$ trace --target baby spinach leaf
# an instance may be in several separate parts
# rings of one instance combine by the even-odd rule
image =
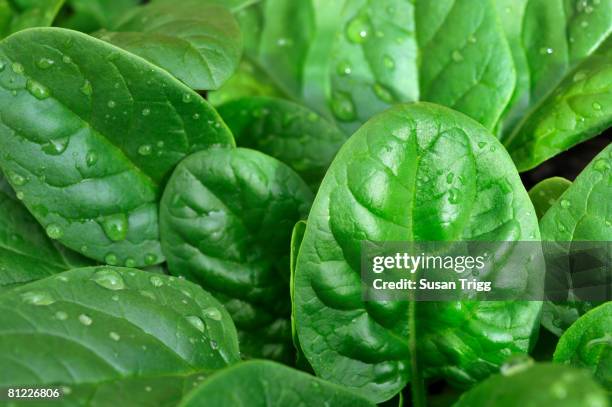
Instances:
[[[609,200],[612,195],[612,145],[608,145],[583,171],[547,212],[541,220],[542,239],[548,241],[568,242],[577,241],[612,241],[612,208],[609,204]],[[591,302],[554,303],[547,301],[544,306],[542,324],[553,333],[560,335],[582,314],[592,307]],[[568,250],[567,245],[561,250]]]
[[[561,177],[552,177],[542,181],[537,184],[528,192],[536,211],[538,218],[541,218],[567,189],[571,186],[571,181]]]
[[[310,186],[318,186],[337,151],[346,140],[346,136],[331,123],[321,117],[313,111],[291,102],[280,99],[260,97],[253,97],[236,100],[219,107],[219,113],[232,131],[238,145],[258,150],[278,159],[293,168]]]
[[[564,363],[590,370],[594,376],[608,391],[612,393],[612,302],[608,302],[589,311],[572,324],[561,337],[553,357],[554,362]]]
[[[360,271],[360,241],[440,241],[475,240],[496,241],[539,240],[536,215],[512,162],[500,143],[480,125],[463,115],[443,107],[425,103],[409,105],[399,105],[373,118],[348,140],[335,158],[315,199],[297,261],[294,286],[294,314],[300,344],[316,373],[324,379],[343,384],[374,401],[384,401],[399,391],[410,378],[409,321],[415,319],[419,362],[426,377],[444,377],[457,384],[472,384],[496,370],[510,353],[526,353],[537,329],[541,304],[537,302],[419,302],[409,315],[409,302],[365,302],[362,298]],[[504,279],[519,293],[541,277],[541,271],[525,259],[525,274],[506,276],[496,267],[497,278]]]
[[[0,63],[4,68],[0,73],[0,109],[4,112],[0,121],[0,167],[29,210],[43,226],[50,237],[93,259],[113,265],[124,264],[130,266],[152,265],[163,261],[158,234],[157,210],[161,186],[177,162],[190,153],[214,145],[233,145],[232,136],[216,112],[198,95],[163,71],[141,59],[113,46],[80,33],[56,28],[37,28],[15,34],[0,44]]]
[[[96,268],[76,269],[37,281],[0,294],[0,308],[10,311],[0,313],[0,385],[4,387],[26,385],[62,385],[97,384],[118,379],[135,378],[144,379],[173,374],[186,375],[203,371],[214,371],[239,360],[238,346],[235,328],[227,312],[213,297],[194,284],[172,277],[150,274],[143,271],[105,266]]]
[[[573,368],[547,363],[549,364],[537,364],[520,371],[492,376],[463,395],[453,407],[483,407],[487,406],[506,407],[513,407],[521,405],[571,407],[604,407],[608,406],[607,396],[601,387],[594,382],[587,372]]]
[[[203,90],[216,89],[231,76],[238,64],[242,50],[241,35],[238,25],[231,13],[225,7],[195,0],[184,0],[180,2],[163,2],[135,8],[118,23],[111,32],[103,31],[96,34],[100,38],[140,56],[163,68],[194,89]]]
[[[72,268],[90,265],[89,261],[63,248],[48,238],[44,231],[28,211],[21,205],[0,173],[0,287],[15,285],[43,278]]]
[[[471,1],[437,2],[419,0],[412,2],[398,0],[370,1],[347,0],[327,2],[268,0],[262,8],[260,41],[250,54],[292,99],[304,101],[314,109],[333,117],[349,130],[353,130],[375,114],[398,102],[423,100],[444,104],[465,113],[491,128],[496,124],[511,96],[515,80],[512,57],[502,29],[497,22],[496,9],[492,1],[487,1],[475,8]],[[287,19],[295,23],[286,24]]]
[[[291,340],[289,284],[289,241],[293,224],[307,215],[312,199],[312,194],[306,184],[286,165],[261,153],[245,149],[211,149],[190,156],[179,165],[170,179],[161,202],[160,223],[163,248],[171,273],[181,275],[197,282],[216,296],[227,307],[239,330],[242,353],[250,357],[266,357],[289,362],[294,358]]]
[[[8,35],[27,28],[50,26],[63,4],[65,0],[0,0],[0,39]]]
[[[192,407],[205,405],[212,407],[223,407],[231,405],[278,407],[304,405],[315,406],[358,407],[375,406],[366,400],[337,385],[329,383],[307,374],[273,362],[260,360],[240,363],[216,373],[189,394],[179,406],[184,407]]]
[[[609,104],[609,91],[611,59],[612,2],[604,1],[523,0],[519,1],[498,0],[499,14],[512,50],[517,72],[517,84],[501,130],[503,140],[520,170],[527,170],[580,142],[595,136],[611,123],[611,113],[605,109]]]

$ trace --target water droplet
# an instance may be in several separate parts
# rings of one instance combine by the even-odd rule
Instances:
[[[147,116],[150,115],[151,111],[149,108],[146,108],[142,110],[142,114],[143,116]]]
[[[129,258],[129,256],[125,261],[125,266],[129,268],[132,268],[136,266],[136,262],[133,258]]]
[[[33,305],[40,306],[44,306],[52,304],[56,301],[49,293],[42,291],[30,291],[32,292],[27,292],[21,295],[22,300],[26,303]]]
[[[22,74],[24,73],[24,69],[23,65],[17,62],[13,63],[12,66],[11,65],[13,72],[17,73],[18,74]]]
[[[52,59],[46,58],[42,58],[37,62],[37,66],[41,69],[45,70],[50,68],[55,63]]]
[[[456,50],[454,51],[453,51],[451,56],[454,62],[460,62],[464,60],[464,58],[462,54],[458,51]]]
[[[26,89],[35,97],[40,100],[44,100],[50,96],[50,92],[48,88],[38,82],[31,79],[28,79],[26,83]]]
[[[570,201],[569,201],[566,199],[562,199],[560,202],[561,207],[565,209],[569,208],[571,205]]]
[[[552,48],[548,47],[542,47],[541,49],[540,47],[539,53],[542,55],[549,55],[553,53],[555,51]]]
[[[108,100],[107,106],[111,109],[116,107],[116,102],[112,100],[110,100],[109,102]]]
[[[98,159],[98,156],[96,152],[94,151],[89,151],[86,155],[86,165],[89,167],[94,166]]]
[[[155,287],[160,287],[163,285],[163,281],[161,277],[157,276],[152,276],[150,279],[151,284]]]
[[[110,253],[105,256],[105,262],[109,265],[113,266],[118,264],[118,258],[115,254],[111,253]]]
[[[387,103],[392,103],[394,100],[393,96],[389,90],[384,86],[378,83],[377,83],[373,85],[373,90],[376,96],[381,100]]]
[[[192,116],[194,120],[199,120],[200,118],[200,114],[196,113]]]
[[[336,70],[338,75],[342,76],[346,76],[351,74],[352,72],[352,68],[349,62],[347,61],[341,61],[337,66]]]
[[[156,300],[156,298],[154,294],[149,291],[143,290],[139,291],[139,293],[144,297],[148,298],[152,300]]]
[[[582,21],[580,25],[581,25],[582,28],[584,28],[588,27],[589,23],[586,21]]]
[[[447,183],[450,184],[453,182],[454,178],[454,172],[453,174],[452,172],[448,174],[446,178]]]
[[[508,359],[500,368],[500,373],[505,376],[510,376],[523,371],[527,369],[534,364],[533,359],[527,355],[515,355]]]
[[[67,319],[68,317],[67,313],[62,311],[57,311],[55,314],[55,318],[58,320],[63,321]]]
[[[578,82],[583,80],[587,77],[587,73],[583,71],[577,71],[573,77],[573,81],[575,82]]]
[[[86,326],[90,326],[93,322],[92,318],[87,315],[83,314],[80,314],[78,317],[79,322],[82,324]]]
[[[71,57],[70,57],[66,55],[65,54],[62,58],[62,61],[67,64],[70,64],[72,61]]]
[[[46,228],[46,232],[49,237],[50,238],[54,240],[60,239],[63,235],[64,233],[63,229],[58,225],[53,223],[49,224]]]
[[[109,331],[109,337],[114,341],[119,341],[121,338],[119,334],[115,332],[111,331],[110,333]]]
[[[152,387],[150,386],[146,386],[145,389],[146,392],[150,392],[152,391]]]
[[[23,200],[25,196],[23,192],[22,191],[18,191],[16,194],[17,199],[21,201],[22,200]]]
[[[27,183],[27,179],[19,174],[12,171],[8,173],[9,178],[13,186],[22,186],[26,184]]]
[[[81,86],[80,90],[83,94],[87,96],[91,96],[93,93],[93,91],[91,83],[90,84],[89,80],[85,80],[84,84]]]
[[[144,260],[146,265],[152,265],[156,263],[157,261],[157,256],[154,254],[148,253],[150,254],[146,254]]]
[[[370,27],[368,21],[362,17],[358,16],[349,22],[346,29],[346,35],[349,41],[356,43],[362,43],[366,41],[368,37],[370,31]]]
[[[600,105],[598,102],[593,102],[592,105],[593,109],[598,111],[602,109],[601,103]]]
[[[48,141],[47,143],[43,144],[42,148],[43,152],[49,155],[60,155],[65,152],[68,146],[70,141],[70,137],[62,137],[64,138],[53,139]]]
[[[210,343],[210,345],[213,350],[217,350],[218,348],[218,344],[215,340],[211,340]]]
[[[383,63],[386,68],[391,70],[395,68],[395,63],[393,59],[393,58],[388,55],[385,55],[383,58]]]
[[[212,319],[216,321],[220,321],[222,318],[222,314],[217,308],[211,307],[204,310],[203,309],[203,313],[204,317]]]
[[[280,38],[278,38],[276,44],[278,45],[276,46],[283,47],[290,46],[292,43],[293,42],[289,39],[282,37]]]
[[[195,316],[186,316],[187,321],[194,327],[199,331],[203,333],[205,330],[205,325],[204,323],[199,317]]]
[[[486,147],[487,145],[487,143],[485,142],[478,142],[478,147],[482,149]]]
[[[147,156],[151,154],[152,153],[152,149],[151,145],[145,144],[146,145],[141,145],[138,149],[138,154],[142,155],[143,156]]]
[[[158,148],[163,148],[165,144],[164,141],[158,141],[156,144]]]
[[[125,240],[127,236],[129,226],[128,221],[127,215],[123,213],[119,213],[103,217],[100,222],[105,234],[111,241],[116,242]]]
[[[564,225],[560,222],[557,223],[557,228],[560,232],[564,232],[566,229]]]
[[[449,196],[448,199],[449,203],[453,204],[457,204],[459,201],[459,190],[455,188],[451,188],[448,192],[449,192]]]
[[[593,167],[596,171],[603,172],[609,171],[608,170],[610,166],[609,163],[606,159],[602,158],[599,158],[594,162]]]
[[[331,108],[334,114],[339,120],[348,122],[354,120],[356,115],[354,105],[352,100],[350,96],[344,92],[336,91],[333,95],[331,102]]]
[[[182,101],[185,103],[190,103],[192,100],[192,95],[189,93],[185,93],[184,95],[183,93]]]
[[[91,279],[93,281],[98,285],[104,288],[116,291],[117,290],[121,290],[125,288],[125,284],[123,279],[117,271],[110,268],[99,268],[93,275]]]
[[[473,44],[477,42],[477,38],[473,35],[470,35],[468,38],[468,42],[472,43]]]

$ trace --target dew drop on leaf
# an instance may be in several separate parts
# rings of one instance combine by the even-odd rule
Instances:
[[[125,284],[123,279],[120,274],[116,271],[110,268],[99,268],[93,275],[91,279],[93,281],[98,285],[104,288],[115,291],[125,289]]]
[[[27,292],[21,295],[23,301],[28,304],[39,306],[44,306],[52,304],[56,301],[49,293],[42,291],[30,291],[32,292]]]
[[[188,93],[185,93],[182,98],[182,101],[185,103],[190,103],[192,100],[192,95]]]
[[[90,84],[89,80],[85,80],[84,84],[82,85],[80,89],[81,93],[82,93],[87,96],[91,96],[93,93],[93,91],[91,83]]]
[[[62,311],[59,311],[55,313],[55,318],[58,320],[63,321],[67,319],[68,317],[67,313],[66,313]]]
[[[539,53],[542,55],[548,55],[553,54],[554,50],[552,48],[548,47],[542,47],[541,49],[540,47]]]
[[[395,68],[395,63],[393,59],[393,58],[388,55],[385,55],[383,58],[383,63],[386,68],[391,70]]]
[[[331,101],[331,108],[336,118],[342,121],[350,121],[354,120],[356,116],[355,109],[353,102],[350,96],[345,93],[340,91],[336,91],[333,95]]]
[[[510,376],[523,371],[527,369],[534,364],[533,359],[527,355],[516,355],[509,358],[500,368],[500,373],[505,376]]]
[[[120,336],[118,333],[112,331],[109,333],[109,337],[114,341],[119,341],[121,337]]]
[[[464,60],[464,59],[463,55],[458,51],[456,50],[452,52],[451,56],[453,61],[458,62],[460,62]]]
[[[151,154],[152,153],[152,149],[151,145],[147,144],[143,145],[141,145],[138,149],[138,154],[142,155],[143,156],[147,156]]]
[[[13,71],[14,72],[18,74],[22,74],[24,73],[24,69],[23,65],[17,62],[14,62],[11,67]]]
[[[127,215],[123,213],[120,213],[107,216],[102,218],[100,223],[106,236],[112,241],[115,242],[122,241],[126,239],[129,225]]]
[[[388,103],[392,103],[394,99],[393,96],[389,90],[384,86],[378,83],[377,83],[373,85],[373,90],[375,94],[378,98],[384,102]]]
[[[27,179],[19,174],[11,171],[8,175],[11,182],[14,186],[23,186],[27,181]]]
[[[26,89],[35,97],[40,100],[44,100],[50,96],[50,90],[46,87],[38,82],[31,79],[28,79],[26,83]]]
[[[156,263],[157,259],[157,256],[153,254],[146,254],[144,259],[146,264],[148,265],[152,265]]]
[[[142,110],[142,115],[145,116],[149,116],[151,112],[152,111],[148,108],[146,108]]]
[[[598,111],[602,109],[601,103],[600,105],[598,102],[593,102],[592,105],[593,109]]]
[[[565,209],[569,208],[571,205],[570,201],[569,201],[566,199],[562,199],[560,202],[560,206]]]
[[[89,167],[91,167],[97,163],[98,157],[97,153],[94,151],[89,151],[86,155],[86,165]]]
[[[90,326],[93,322],[92,318],[84,314],[80,314],[78,317],[79,322],[84,325],[86,326]]]
[[[112,253],[110,253],[105,256],[105,262],[110,265],[117,265],[118,263],[118,259],[116,255]]]
[[[125,266],[129,268],[132,268],[136,266],[136,262],[135,260],[131,258],[127,258],[125,261]]]
[[[116,102],[112,100],[110,100],[109,102],[108,100],[107,106],[111,109],[116,107]]]
[[[154,287],[161,287],[163,284],[163,279],[158,276],[152,276],[149,280]]]
[[[50,238],[54,240],[60,239],[63,235],[64,234],[63,230],[59,225],[52,223],[53,224],[49,224],[46,228],[46,232],[49,237]]]
[[[39,68],[44,70],[48,69],[52,66],[53,66],[55,62],[51,59],[47,58],[41,58],[36,64]]]
[[[346,30],[346,35],[349,41],[356,43],[363,43],[368,39],[370,28],[368,21],[360,16],[358,16],[351,20],[348,24]]]
[[[205,331],[205,327],[204,323],[199,317],[195,316],[185,316],[186,320],[194,327],[199,331],[203,333]]]
[[[222,318],[221,312],[216,308],[212,307],[204,310],[203,311],[203,315],[207,318],[217,321],[220,321]]]
[[[336,68],[336,71],[338,75],[342,76],[346,76],[351,74],[352,72],[352,68],[349,62],[347,61],[343,61],[339,62]]]

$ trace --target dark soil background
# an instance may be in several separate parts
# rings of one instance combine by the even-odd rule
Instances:
[[[566,178],[572,182],[590,161],[612,141],[612,128],[602,134],[588,141],[579,144],[545,162],[539,166],[520,175],[527,190],[531,189],[537,183],[549,177],[558,176]]]

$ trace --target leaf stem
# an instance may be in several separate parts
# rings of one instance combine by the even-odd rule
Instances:
[[[426,407],[426,400],[424,382],[420,369],[418,361],[417,348],[416,316],[416,302],[414,296],[410,299],[409,306],[409,347],[411,363],[411,383],[412,405],[415,407]]]

